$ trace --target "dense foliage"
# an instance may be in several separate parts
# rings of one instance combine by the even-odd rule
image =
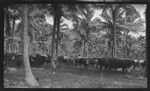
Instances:
[[[60,29],[59,38],[58,51],[58,55],[75,56],[79,55],[87,57],[111,57],[113,43],[112,45],[113,39],[112,31],[113,25],[113,20],[112,22],[113,17],[111,17],[111,9],[112,5],[98,5],[96,6],[88,4],[89,5],[82,5],[84,6],[78,5],[61,5],[61,10],[66,13],[62,13],[60,20],[60,25],[59,23]],[[120,5],[116,6],[116,13],[118,13],[116,19],[116,24],[117,29],[116,33],[117,57],[121,58],[125,58],[126,53],[128,54],[128,58],[131,59],[143,59],[145,56],[145,36],[134,37],[130,35],[129,36],[129,32],[134,32],[138,33],[142,31],[145,31],[143,27],[144,21],[138,16],[139,14],[133,6],[134,5],[123,5],[119,6]],[[29,29],[28,34],[30,38],[30,50],[29,54],[34,54],[38,53],[43,54],[47,54],[51,55],[50,51],[51,49],[53,24],[48,23],[47,20],[48,17],[54,18],[54,14],[55,10],[52,9],[53,5],[48,4],[50,5],[32,5],[30,6],[29,15]],[[20,7],[19,5],[15,5],[13,6],[9,6],[5,8],[5,18],[6,16],[4,23],[4,35],[5,39],[4,44],[4,48],[5,52],[10,53],[15,53],[20,54],[21,52],[21,39],[20,35],[21,35],[20,31],[22,30],[22,25],[20,21]],[[100,16],[101,16],[101,18],[98,16],[94,17],[95,11],[98,10],[100,11],[98,12],[102,12]],[[73,23],[72,27],[70,28],[67,23],[66,20],[67,20]]]

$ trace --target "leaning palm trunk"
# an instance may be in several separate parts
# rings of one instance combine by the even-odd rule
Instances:
[[[24,27],[23,34],[23,39],[22,37],[23,41],[23,59],[24,65],[25,75],[25,79],[28,84],[32,86],[39,86],[39,83],[38,83],[33,75],[33,73],[32,73],[29,61],[28,48],[28,38],[30,37],[27,36],[28,26],[27,20],[28,18],[27,19],[28,13],[27,14],[28,10],[27,4],[26,4],[24,5],[23,6],[24,10],[23,13],[23,17],[22,15],[23,20],[24,24],[23,22]]]

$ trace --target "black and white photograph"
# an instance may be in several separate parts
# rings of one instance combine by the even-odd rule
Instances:
[[[35,3],[7,4],[3,6],[4,14],[4,22],[3,20],[4,30],[3,34],[4,36],[4,43],[3,78],[3,87],[6,88],[147,88],[147,70],[146,47],[146,16],[147,4],[121,3],[92,3]]]

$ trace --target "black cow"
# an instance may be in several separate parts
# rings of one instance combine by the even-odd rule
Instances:
[[[146,67],[147,62],[145,61],[141,63],[141,65],[143,68]]]
[[[44,56],[39,55],[41,54],[36,54],[36,56],[29,56],[30,61],[32,66],[40,66],[44,64],[44,62],[47,62],[48,58]]]
[[[4,56],[4,66],[3,66],[5,71],[5,68],[6,70],[8,66],[12,66],[14,63],[14,58],[15,54],[13,53],[5,53]]]
[[[146,61],[144,60],[138,60],[138,66],[142,67],[143,69],[146,65]]]
[[[74,63],[74,59],[70,58],[72,57],[64,56],[64,61],[65,59],[66,64],[73,64]]]
[[[101,57],[102,63],[102,65],[101,66],[108,70],[110,70],[111,66],[110,66],[112,62],[112,59],[111,58],[107,58],[103,57],[102,59]]]
[[[30,63],[31,66],[35,66],[36,64],[36,55],[29,55],[29,59]]]
[[[8,53],[4,55],[4,64],[5,62],[4,66],[13,67],[17,67],[18,68],[22,66],[22,56],[21,55],[17,55],[13,53]]]
[[[95,67],[96,67],[98,62],[98,58],[87,58],[87,62],[88,66]]]
[[[109,64],[110,66],[109,60],[110,62],[110,58],[106,58],[104,57],[102,58],[98,58],[97,64],[97,68],[100,67],[100,69],[109,69]]]
[[[113,58],[115,59],[111,59],[109,69],[113,69],[122,68],[122,71],[127,72],[127,69],[131,67],[132,66],[136,67],[135,66],[135,61],[126,59],[125,60],[123,59]]]
[[[17,67],[19,68],[23,66],[22,55],[16,55],[14,56],[14,60],[15,62]]]
[[[103,57],[105,58],[99,58],[98,61],[98,65],[102,68],[100,69],[104,68],[110,70],[112,69],[123,68],[121,69],[125,72],[127,72],[127,69],[132,66],[136,67],[135,66],[135,61],[129,60],[120,59],[116,58],[107,58]]]
[[[58,55],[57,60],[59,63],[60,64],[66,64],[67,62],[64,58],[64,56],[59,56]]]
[[[98,60],[96,64],[98,64],[96,66],[98,67],[96,68],[102,67],[102,58],[98,58]]]
[[[86,67],[87,65],[86,58],[76,58],[75,60],[74,58],[75,64],[75,65],[79,66],[83,66]]]

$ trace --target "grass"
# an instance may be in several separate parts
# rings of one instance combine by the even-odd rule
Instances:
[[[145,77],[141,79],[140,80],[141,73],[142,75],[144,71],[140,69],[137,69],[133,71],[127,73],[123,73],[120,71],[102,71],[98,69],[80,68],[74,66],[70,66],[62,65],[55,69],[47,68],[48,69],[43,68],[32,68],[32,71],[35,77],[40,79],[39,80],[40,88],[147,88],[147,78]],[[15,71],[6,71],[4,74],[4,87],[7,88],[33,88],[29,86],[28,86],[25,81],[24,78],[24,73],[23,69],[19,69]]]

